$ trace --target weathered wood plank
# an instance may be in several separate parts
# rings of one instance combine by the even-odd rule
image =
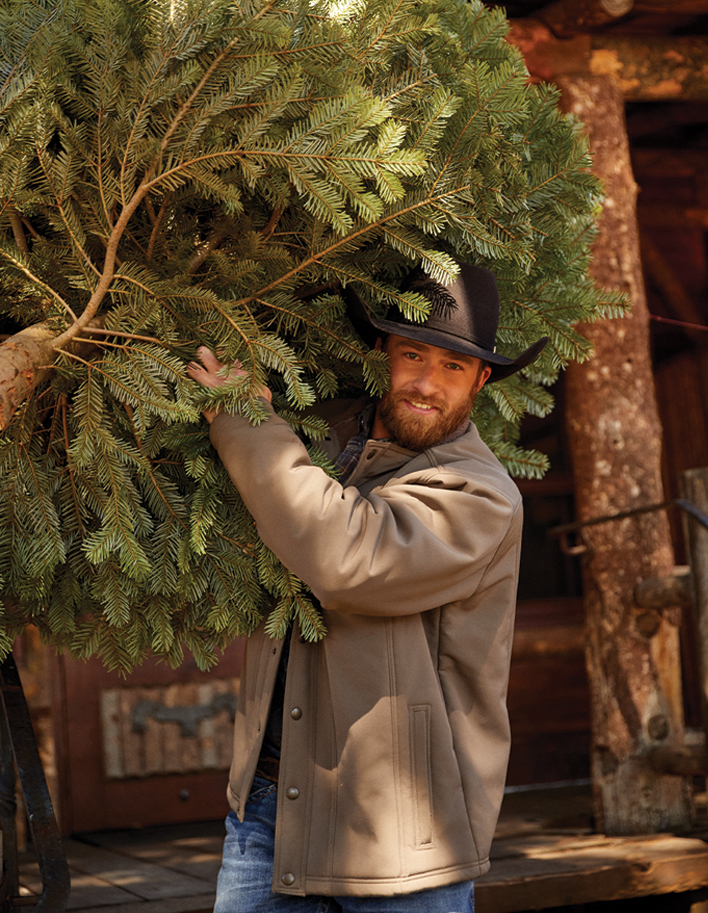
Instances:
[[[222,711],[217,720],[222,720],[221,724],[217,726],[216,735],[217,767],[226,769],[230,767],[233,754],[233,736],[234,728],[232,718],[228,711]],[[230,693],[238,696],[240,680],[236,679],[229,680],[217,679],[214,683],[215,693],[226,695]]]
[[[145,774],[143,743],[143,738],[133,730],[132,723],[133,710],[142,696],[142,689],[120,689],[119,696],[121,734],[124,766],[124,775],[128,777],[135,776],[139,777]]]
[[[477,913],[514,913],[536,909],[695,890],[708,885],[708,845],[704,840],[663,835],[629,838],[609,837],[579,829],[591,804],[587,786],[573,786],[507,795],[492,852],[492,870],[476,882]],[[66,843],[73,884],[70,913],[211,913],[222,844],[223,825],[213,822],[201,824],[97,833],[89,837],[98,847],[71,840]],[[36,864],[23,866],[22,884],[34,893],[41,891]],[[159,888],[146,898],[145,883],[159,881]],[[172,886],[172,893],[163,892],[166,883]]]
[[[217,728],[215,719],[211,718],[203,721],[199,726],[199,743],[200,765],[203,769],[218,769],[218,751],[216,742],[217,734]],[[215,681],[196,684],[196,701],[198,705],[210,705],[216,692]]]
[[[203,894],[205,890],[204,880],[128,856],[105,850],[75,841],[67,841],[65,845],[67,858],[70,868],[74,871],[93,876],[117,886],[144,900],[153,900]]]
[[[144,721],[144,735],[145,771],[146,775],[161,773],[165,771],[164,754],[164,726],[149,716]],[[145,688],[142,693],[142,700],[153,700],[162,694],[161,689]]]
[[[578,33],[569,38],[557,38],[549,26],[538,19],[512,19],[508,40],[520,47],[531,76],[552,82],[563,76],[607,76],[615,81],[625,101],[660,101],[681,100],[705,101],[708,97],[708,84],[704,64],[708,47],[706,36],[653,35],[649,36],[604,33],[600,34]]]
[[[169,846],[177,848],[186,854],[192,852],[205,853],[212,852],[220,856],[224,837],[224,827],[221,821],[205,821],[171,826],[167,828],[163,827],[141,828],[129,830],[103,831],[92,834],[87,838],[87,842],[105,849],[112,849],[130,855],[144,847],[157,846]]]
[[[233,730],[232,713],[238,691],[238,677],[203,682],[174,683],[164,687],[135,686],[103,690],[101,694],[101,719],[105,776],[112,780],[143,777],[158,774],[227,770],[231,762]]]
[[[175,722],[167,722],[163,724],[164,730],[165,769],[170,771],[179,772],[184,770],[182,748],[181,730],[179,724]],[[180,706],[180,686],[175,684],[167,687],[164,691],[163,700],[165,707],[172,708]]]
[[[79,872],[70,870],[71,880],[71,891],[67,905],[67,910],[76,910],[88,907],[105,907],[111,905],[120,905],[135,901],[135,895],[107,881]],[[35,860],[31,862],[26,862],[20,866],[20,875],[21,895],[26,896],[38,896],[42,893],[43,885],[38,866]]]
[[[708,885],[708,846],[700,839],[659,836],[651,838],[605,838],[594,836],[549,841],[543,834],[532,837],[503,841],[497,846],[491,872],[476,880],[475,889],[478,913],[513,913],[517,911],[630,898],[694,890]]]
[[[181,759],[185,771],[202,769],[200,753],[200,740],[198,735],[185,735],[180,726]],[[181,686],[179,693],[179,704],[192,707],[199,704],[197,683],[187,683]],[[203,725],[203,721],[199,726],[200,729]]]
[[[92,842],[108,851],[119,851],[124,855],[168,869],[184,873],[201,880],[208,886],[215,885],[221,862],[223,839],[221,835],[217,836],[179,840],[141,842],[137,840],[129,843],[121,833],[104,836],[99,834],[92,836]]]
[[[110,905],[122,905],[136,900],[135,895],[105,881],[86,874],[73,871],[71,875],[71,891],[67,905],[67,911],[81,910],[89,907],[104,908]]]
[[[82,907],[80,913],[212,913],[215,899],[215,893],[198,896],[174,898],[165,900],[132,902],[118,905]]]
[[[104,692],[101,704],[101,724],[103,733],[104,763],[105,775],[110,778],[120,778],[125,776],[122,752],[122,743],[120,721],[121,714],[120,707],[119,692],[115,690]]]

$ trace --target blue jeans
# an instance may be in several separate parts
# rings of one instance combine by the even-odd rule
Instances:
[[[365,897],[343,896],[330,897],[310,895],[302,897],[272,893],[271,886],[274,858],[274,841],[277,800],[277,784],[256,776],[246,807],[244,822],[240,822],[233,812],[227,817],[222,866],[219,875],[214,913],[474,913],[473,883],[465,882],[393,897],[369,896]]]

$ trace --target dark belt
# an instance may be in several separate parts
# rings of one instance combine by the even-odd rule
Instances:
[[[260,756],[258,762],[256,769],[256,775],[273,782],[277,783],[278,781],[280,760],[267,756]]]

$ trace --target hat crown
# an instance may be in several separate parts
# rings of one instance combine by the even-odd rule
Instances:
[[[431,306],[429,316],[421,325],[429,329],[445,333],[474,344],[487,351],[494,351],[499,315],[499,298],[495,275],[488,270],[468,264],[462,264],[457,278],[451,285],[445,286],[432,279],[420,270],[410,276],[404,288],[422,295],[430,301]]]

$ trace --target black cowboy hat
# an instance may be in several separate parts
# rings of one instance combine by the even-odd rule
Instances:
[[[533,344],[513,360],[495,352],[495,343],[499,314],[499,298],[496,279],[493,273],[486,269],[468,264],[461,264],[457,279],[450,285],[444,286],[429,277],[420,269],[410,274],[402,286],[402,291],[413,291],[426,297],[431,303],[430,314],[423,323],[408,321],[398,309],[392,309],[385,319],[371,316],[359,300],[355,305],[354,321],[357,325],[356,311],[381,333],[393,334],[479,358],[489,364],[491,374],[488,382],[498,381],[509,376],[532,363],[540,354],[549,338],[544,337]],[[352,302],[352,289],[348,288],[348,299]]]

